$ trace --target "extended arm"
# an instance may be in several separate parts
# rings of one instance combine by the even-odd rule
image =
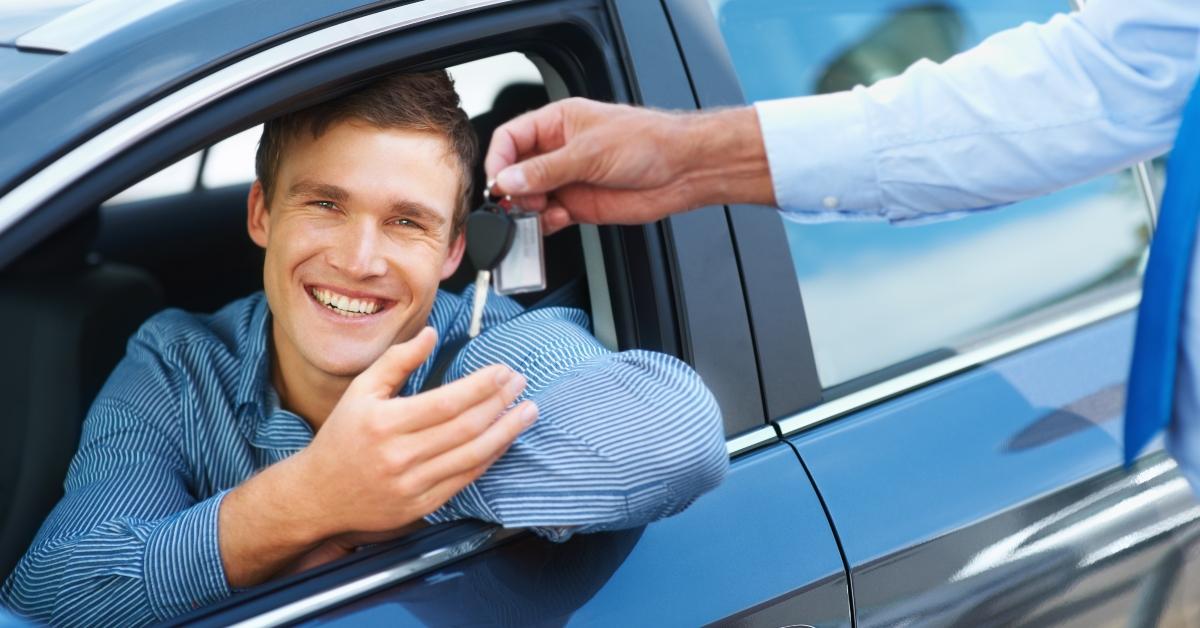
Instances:
[[[1188,0],[1091,0],[1083,11],[1005,31],[939,65],[922,60],[897,77],[846,92],[781,100],[712,113],[678,114],[577,100],[560,101],[519,117],[497,129],[486,160],[486,170],[504,192],[519,196],[523,205],[544,212],[543,222],[550,231],[574,222],[624,224],[651,221],[701,205],[745,203],[778,205],[799,219],[876,218],[903,221],[998,205],[1042,194],[1161,153],[1168,148],[1178,126],[1180,110],[1197,75],[1200,40],[1200,5]]]

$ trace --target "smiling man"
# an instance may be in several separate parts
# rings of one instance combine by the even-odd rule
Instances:
[[[2,601],[23,614],[59,625],[142,624],[163,620],[267,579],[343,556],[358,545],[394,537],[427,523],[474,517],[564,540],[573,533],[632,527],[678,512],[721,480],[727,466],[717,404],[694,372],[673,357],[642,351],[609,352],[591,337],[582,311],[553,307],[525,311],[508,298],[489,298],[484,334],[466,344],[447,372],[447,385],[420,393],[440,348],[466,334],[472,289],[456,296],[437,289],[461,261],[476,141],[445,72],[389,76],[339,99],[271,121],[265,127],[248,204],[249,237],[265,249],[264,292],[232,303],[211,316],[168,310],[145,323],[90,410],[61,501],[0,593]]]

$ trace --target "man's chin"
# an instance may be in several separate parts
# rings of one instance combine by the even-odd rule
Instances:
[[[378,358],[378,354],[339,355],[331,352],[326,352],[319,355],[312,363],[328,375],[341,378],[352,378],[362,373]]]

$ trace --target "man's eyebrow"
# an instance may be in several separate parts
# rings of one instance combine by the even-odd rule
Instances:
[[[302,180],[292,185],[287,192],[287,197],[322,197],[337,202],[344,202],[349,199],[350,195],[346,190],[335,185],[306,181]]]
[[[391,212],[397,215],[414,218],[422,221],[431,226],[442,226],[446,221],[441,213],[423,204],[416,201],[406,200],[392,202],[391,208]]]

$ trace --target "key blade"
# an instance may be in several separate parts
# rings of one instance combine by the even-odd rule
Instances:
[[[489,289],[489,284],[491,277],[490,271],[482,270],[477,273],[474,296],[472,304],[472,312],[468,332],[468,338],[474,338],[479,335],[481,329],[483,312]]]

